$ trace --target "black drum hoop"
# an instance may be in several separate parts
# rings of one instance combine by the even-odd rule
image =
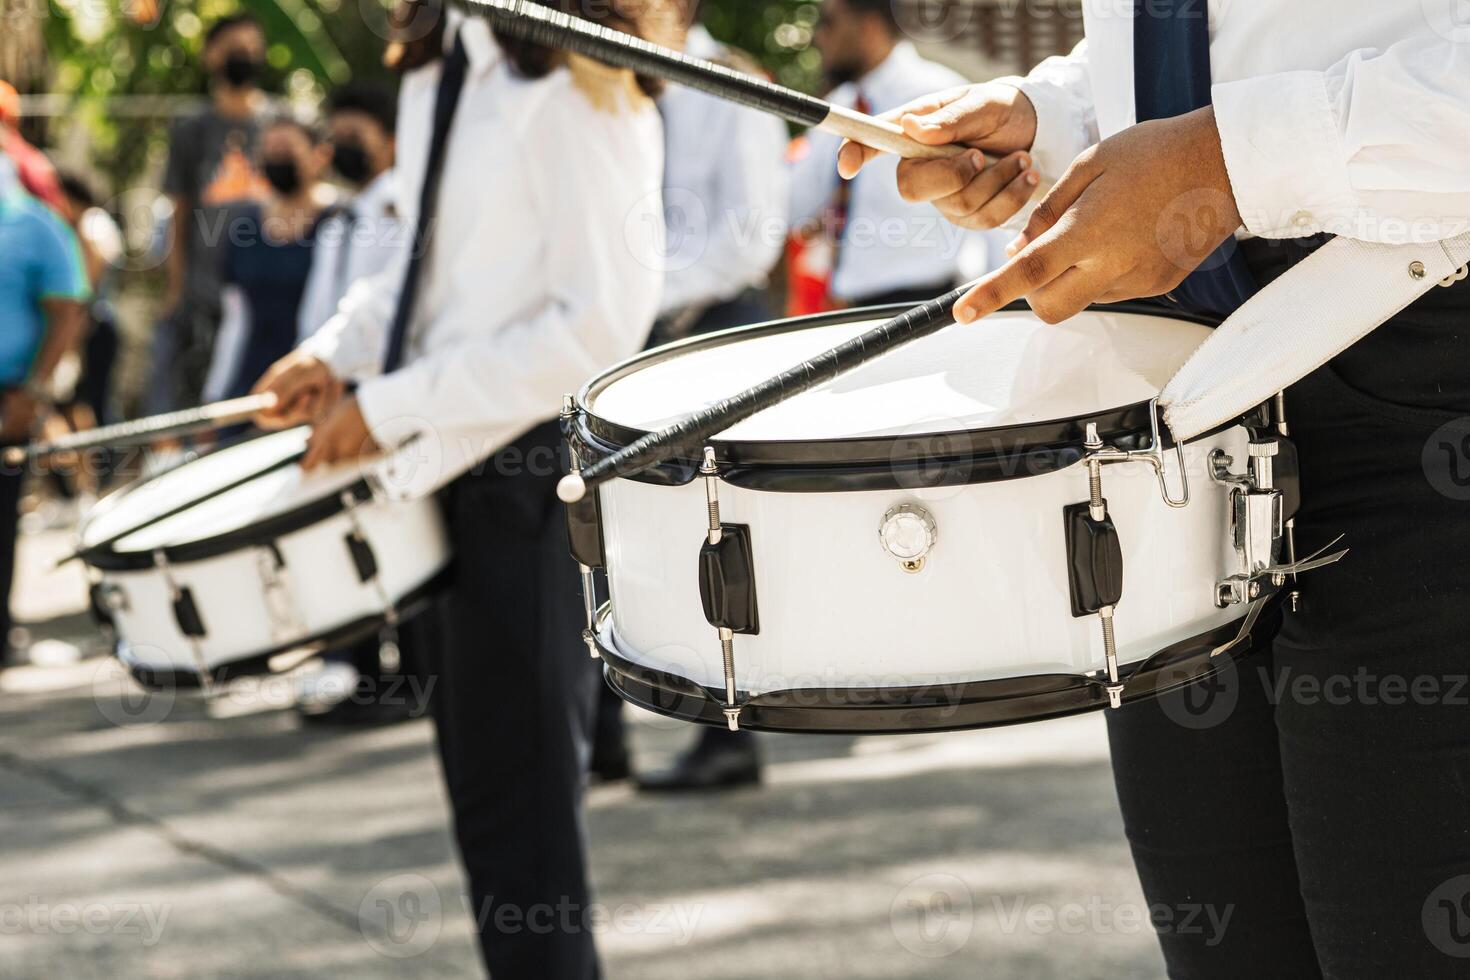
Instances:
[[[1058,673],[1020,676],[950,685],[937,684],[911,688],[807,689],[771,692],[740,700],[741,729],[800,734],[861,735],[919,734],[1004,727],[1105,710],[1109,704],[1107,679],[1098,676]],[[1280,625],[1280,597],[1273,597],[1247,637],[1217,656],[1213,653],[1238,638],[1243,623],[1239,619],[1169,646],[1148,659],[1121,669],[1120,676],[1125,685],[1121,709],[1190,686],[1226,664],[1244,661],[1268,646]],[[594,632],[607,683],[625,700],[654,713],[680,720],[722,728],[727,726],[723,691],[705,687],[688,678],[633,663]]]
[[[214,558],[251,548],[269,546],[281,537],[320,523],[342,512],[346,506],[343,497],[349,494],[354,504],[366,503],[374,497],[367,479],[360,479],[341,490],[296,506],[257,523],[219,534],[160,548],[168,562],[181,564]],[[155,551],[119,551],[114,544],[153,524],[145,520],[142,524],[96,545],[80,547],[73,556],[92,568],[102,572],[144,571],[156,567]],[[99,505],[113,510],[131,494],[166,474],[177,472],[188,465],[246,443],[241,441],[144,479],[135,480],[106,497]],[[221,488],[224,492],[237,489],[280,468],[281,462],[267,465]],[[221,491],[217,490],[202,495],[175,513],[182,513],[211,499]],[[296,461],[288,458],[284,463],[290,465]]]
[[[721,480],[739,488],[779,492],[836,492],[866,490],[896,490],[989,483],[1036,476],[1070,467],[1081,460],[1088,426],[1095,425],[1104,440],[1125,449],[1146,449],[1152,434],[1151,404],[1146,401],[1079,416],[1018,425],[906,435],[805,440],[710,440],[721,462]],[[597,415],[593,406],[598,395],[612,384],[649,367],[692,352],[716,348],[737,341],[859,321],[889,319],[910,309],[904,305],[888,305],[772,321],[689,338],[622,362],[590,380],[576,397],[582,410],[569,424],[567,433],[584,465],[608,456],[648,434],[646,430],[614,423]],[[1088,308],[1095,312],[1143,315],[1215,327],[1221,321],[1176,310],[1157,302],[1133,301]],[[672,459],[627,478],[660,486],[681,486],[695,480],[701,460],[687,457]],[[1005,307],[1011,312],[1029,309],[1023,302]]]

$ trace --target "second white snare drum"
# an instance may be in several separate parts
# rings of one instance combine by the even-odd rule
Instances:
[[[306,428],[255,439],[205,456],[113,494],[99,503],[81,527],[79,553],[93,579],[94,608],[116,629],[118,658],[145,684],[196,684],[265,671],[273,655],[310,645],[343,642],[380,631],[391,644],[395,625],[419,606],[452,554],[437,500],[391,501],[375,498],[370,482],[356,464],[306,474],[297,463],[307,440]]]
[[[611,602],[589,613],[587,638],[607,662],[609,680],[629,700],[684,719],[759,729],[840,732],[895,732],[983,726],[1057,716],[1152,695],[1209,669],[1220,654],[1243,655],[1265,601],[1284,586],[1285,525],[1296,505],[1293,451],[1267,414],[1237,421],[1179,448],[1165,445],[1152,399],[1210,331],[1200,322],[1109,307],[1049,327],[1027,311],[1010,311],[922,338],[835,380],[764,411],[710,440],[707,453],[607,483],[571,513],[573,550],[585,570],[605,565]],[[902,310],[854,311],[730,331],[652,351],[589,382],[565,420],[575,456],[587,463],[853,337]]]

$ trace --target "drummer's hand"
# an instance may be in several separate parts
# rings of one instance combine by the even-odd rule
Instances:
[[[899,123],[910,137],[927,145],[966,144],[976,151],[943,160],[903,160],[898,167],[898,188],[906,201],[932,204],[951,222],[965,228],[984,230],[994,228],[1009,220],[1028,203],[1041,180],[1028,155],[1038,132],[1035,111],[1030,99],[1015,87],[1001,82],[959,87],[915,101],[881,117]],[[851,180],[879,151],[849,141],[844,143],[839,154],[839,173]]]
[[[1174,119],[1148,122],[1129,129],[1084,152],[1035,210],[1026,228],[1010,247],[1011,261],[979,282],[954,308],[961,324],[981,318],[1024,296],[1043,321],[1056,324],[1084,310],[1088,305],[1163,294],[1175,288],[1242,224],[1227,172],[1212,109],[1207,108]]]
[[[287,428],[320,419],[336,404],[344,390],[344,385],[322,360],[304,351],[296,350],[282,358],[270,367],[253,388],[252,394],[275,393],[277,400],[274,407],[257,413],[254,422],[261,428],[271,430]]]
[[[338,401],[323,421],[316,425],[308,441],[306,452],[301,465],[305,470],[380,454],[382,450],[370,432],[355,396],[349,396]]]

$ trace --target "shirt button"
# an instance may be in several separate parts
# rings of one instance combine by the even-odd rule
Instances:
[[[1304,210],[1298,212],[1293,216],[1292,221],[1293,225],[1301,229],[1306,229],[1311,227],[1315,224],[1314,217],[1310,212]]]

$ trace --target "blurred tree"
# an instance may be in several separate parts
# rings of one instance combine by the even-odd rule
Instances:
[[[168,106],[150,107],[149,98],[203,95],[207,80],[199,59],[207,25],[221,16],[243,9],[253,12],[264,25],[269,43],[267,87],[298,104],[313,104],[325,89],[354,77],[385,75],[380,63],[385,8],[381,0],[125,0],[115,5],[56,2],[41,25],[50,62],[45,81],[33,85],[67,100],[67,116],[84,122],[91,132],[96,165],[118,188],[134,181],[151,154],[160,152]]]
[[[821,87],[820,59],[812,44],[812,37],[819,10],[818,0],[698,0],[700,13],[713,35],[748,52],[764,64],[778,83],[816,93]]]
[[[66,117],[88,126],[94,165],[116,189],[131,185],[162,152],[167,114],[177,109],[167,98],[205,93],[206,80],[199,58],[207,25],[218,17],[246,8],[264,24],[269,42],[267,86],[295,104],[313,105],[325,89],[353,77],[386,77],[380,62],[391,0],[120,0],[115,4],[0,0],[0,11],[8,11],[0,56],[20,59],[25,51],[28,79],[16,81],[23,90],[51,92],[66,101]],[[813,0],[699,0],[702,15],[715,35],[752,53],[781,83],[811,91],[819,87],[819,61],[810,44],[819,5]],[[43,37],[50,65],[42,65],[36,38]],[[38,11],[21,29],[18,12]]]

